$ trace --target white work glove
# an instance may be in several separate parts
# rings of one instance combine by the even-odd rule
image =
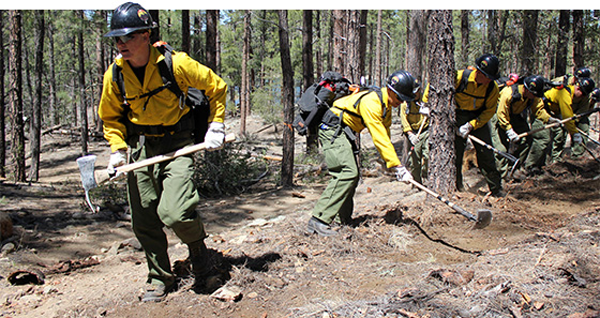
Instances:
[[[205,136],[204,143],[206,145],[206,149],[210,151],[218,150],[222,148],[224,143],[225,135],[225,127],[224,123],[218,122],[211,122]]]
[[[411,173],[403,166],[397,166],[392,168],[397,180],[403,182],[408,183],[412,180],[414,180],[414,179]]]
[[[548,120],[547,122],[548,124],[561,123],[561,120],[557,118],[551,116]]]
[[[409,140],[412,145],[415,146],[419,141],[419,136],[418,136],[412,132],[409,132],[408,135]]]
[[[473,126],[468,122],[467,123],[459,127],[458,134],[461,137],[466,139],[471,131],[473,130]]]
[[[518,142],[520,138],[516,132],[511,128],[512,129],[507,130],[506,133],[508,137],[510,142]]]
[[[571,136],[573,143],[577,144],[581,144],[583,142],[582,135],[580,133],[576,133]]]
[[[428,116],[430,115],[430,108],[427,106],[421,106],[419,109],[419,113],[423,115]]]
[[[117,172],[116,168],[125,165],[127,161],[126,156],[126,150],[121,149],[111,153],[109,160],[109,163],[107,167],[107,172],[108,174],[111,178],[115,176]]]

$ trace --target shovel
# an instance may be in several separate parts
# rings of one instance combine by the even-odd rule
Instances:
[[[477,143],[502,156],[509,160],[512,164],[512,168],[510,169],[509,176],[513,176],[512,175],[516,169],[519,163],[520,159],[516,157],[509,153],[501,151],[489,145],[480,139],[474,136],[470,135],[469,134],[468,138]]]
[[[453,209],[471,221],[475,222],[474,229],[482,229],[488,226],[491,222],[492,218],[492,214],[490,210],[485,209],[481,209],[477,211],[477,216],[472,214],[460,207],[454,204],[447,199],[443,197],[414,180],[410,180],[411,184],[422,190],[435,197],[446,204]]]
[[[206,146],[203,142],[195,145],[177,150],[166,154],[160,155],[129,164],[117,167],[115,175],[101,182],[101,184],[107,181],[115,180],[126,174],[128,172],[169,160],[182,156],[187,155],[206,149]],[[92,204],[89,195],[89,190],[98,186],[95,179],[94,166],[96,159],[96,155],[89,155],[78,158],[76,161],[79,167],[82,182],[85,192],[87,202],[92,211],[95,213],[99,211],[99,207]],[[224,143],[233,142],[236,138],[234,133],[226,135]]]

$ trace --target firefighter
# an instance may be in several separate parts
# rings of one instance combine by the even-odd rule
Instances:
[[[127,163],[127,149],[130,149],[129,161],[133,162],[174,151],[194,144],[192,135],[193,119],[189,107],[181,103],[178,97],[168,89],[162,89],[164,84],[159,72],[159,64],[165,58],[150,42],[150,35],[155,25],[149,13],[140,4],[128,2],[116,7],[112,16],[110,30],[105,36],[113,38],[119,53],[114,62],[122,70],[124,93],[113,79],[113,64],[104,74],[102,95],[98,111],[103,123],[104,134],[112,151],[107,168],[109,175],[116,174],[116,168]],[[130,172],[127,176],[128,199],[131,209],[133,231],[144,249],[148,266],[147,291],[141,296],[141,301],[160,301],[177,286],[167,251],[168,243],[164,228],[171,228],[181,241],[187,245],[196,283],[200,284],[212,268],[207,248],[204,242],[206,235],[203,224],[196,210],[200,198],[192,178],[195,167],[193,156],[187,155]],[[182,52],[172,52],[173,72],[181,90],[187,92],[189,86],[204,90],[210,101],[210,123],[204,142],[209,150],[221,149],[225,136],[224,116],[227,86],[220,77]]]
[[[492,144],[491,132],[488,123],[496,112],[499,94],[498,87],[495,80],[499,78],[499,61],[497,57],[491,54],[485,54],[476,59],[475,67],[457,71],[455,83],[456,94],[455,95],[456,123],[458,127],[457,136],[455,140],[456,162],[456,186],[459,191],[464,191],[462,171],[462,162],[469,134],[476,137],[488,145]],[[499,197],[505,196],[501,183],[501,178],[496,166],[493,151],[477,143],[473,143],[477,154],[477,164],[488,186],[492,196]]]
[[[331,225],[336,217],[343,224],[350,223],[354,204],[353,199],[360,177],[356,156],[358,149],[355,135],[366,128],[370,133],[376,148],[389,169],[393,172],[398,181],[409,182],[413,179],[411,173],[401,164],[391,140],[390,129],[392,122],[392,108],[398,107],[402,101],[413,101],[420,87],[418,83],[410,73],[402,70],[390,74],[385,88],[381,89],[362,91],[337,99],[323,117],[322,123],[319,128],[319,139],[331,179],[315,206],[307,226],[307,233],[325,236],[337,235],[337,231]]]
[[[429,85],[427,85],[425,90],[422,94],[421,91],[417,92],[415,99],[409,102],[403,102],[400,107],[400,115],[403,132],[411,147],[409,153],[407,166],[408,166],[415,181],[422,183],[427,177],[429,154],[429,148],[428,144],[429,134],[429,108],[427,104],[428,100]]]
[[[511,153],[521,162],[525,162],[532,141],[531,137],[521,138],[518,136],[530,130],[529,123],[534,115],[532,112],[532,107],[538,104],[544,93],[547,89],[547,79],[539,75],[527,76],[521,81],[509,86],[505,86],[501,91],[496,113],[490,122],[492,130],[493,140],[494,147],[500,151],[506,152],[512,149]],[[496,153],[496,164],[502,178],[506,179],[509,175],[512,164],[508,159]]]

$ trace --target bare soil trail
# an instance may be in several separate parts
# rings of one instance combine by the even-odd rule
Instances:
[[[508,194],[504,199],[485,196],[481,175],[475,167],[466,171],[467,192],[456,193],[449,199],[473,214],[479,209],[490,209],[495,217],[489,227],[475,230],[472,223],[441,202],[406,184],[391,181],[390,177],[375,173],[365,179],[357,190],[353,225],[342,227],[338,237],[322,238],[304,233],[311,209],[326,184],[325,177],[299,182],[293,189],[282,189],[267,178],[239,196],[203,200],[198,208],[210,235],[206,242],[220,270],[230,277],[221,284],[214,285],[230,292],[230,301],[208,291],[197,293],[191,289],[189,279],[183,275],[179,288],[160,303],[141,303],[138,298],[144,287],[147,270],[143,253],[133,235],[126,213],[105,207],[97,214],[88,213],[75,160],[78,156],[78,143],[63,136],[44,136],[40,183],[18,184],[5,180],[0,183],[0,213],[13,219],[15,235],[5,241],[0,258],[0,317],[516,317],[600,317],[600,179],[600,164],[589,155],[547,166],[543,175],[505,184]],[[256,143],[269,145],[271,153],[279,153],[277,141],[282,130],[266,129],[255,135]],[[97,173],[100,180],[108,157],[108,147],[104,141],[94,141],[89,148],[98,156]],[[8,278],[18,270],[43,276],[43,284],[11,284]],[[187,257],[187,250],[169,230],[171,263],[178,263]],[[264,124],[254,118],[248,131],[258,131]],[[231,123],[230,131],[238,131],[235,123]],[[366,134],[363,143],[367,147],[370,143]],[[298,153],[304,140],[298,138]]]

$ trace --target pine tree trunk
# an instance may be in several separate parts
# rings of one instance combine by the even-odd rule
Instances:
[[[35,42],[35,79],[36,83],[34,104],[32,110],[32,129],[30,135],[31,165],[30,168],[30,181],[36,182],[39,178],[39,169],[40,159],[41,139],[42,111],[43,65],[44,37],[45,25],[44,14],[44,10],[35,11],[35,18],[36,22],[34,44]]]
[[[79,9],[78,16],[82,24],[79,30],[77,35],[78,41],[78,49],[79,71],[79,100],[81,120],[81,154],[85,156],[88,152],[88,122],[86,97],[85,76],[85,64],[84,47],[83,32],[84,26],[83,24],[85,20],[83,11]]]
[[[429,144],[430,148],[429,179],[429,186],[435,191],[443,195],[453,192],[456,188],[455,147],[454,149],[455,111],[453,92],[455,80],[454,57],[454,41],[452,25],[452,12],[447,10],[437,10],[429,12],[428,23],[429,63],[428,77],[430,81],[429,103],[431,111],[431,119]]]
[[[282,100],[284,115],[284,120],[285,126],[283,132],[283,155],[282,166],[281,183],[283,187],[291,187],[293,184],[294,146],[294,132],[292,125],[294,115],[293,108],[294,91],[293,90],[293,71],[290,54],[289,37],[287,10],[279,10],[279,35],[281,62],[283,79],[282,84]]]
[[[217,27],[219,12],[219,10],[207,10],[206,13],[206,66],[210,68],[215,72],[218,73],[217,66]]]
[[[54,35],[55,27],[51,18],[48,25],[48,51],[49,81],[49,92],[50,96],[49,101],[49,118],[48,120],[51,126],[59,125],[58,107],[56,83],[55,57],[54,42]],[[55,16],[55,12],[50,11],[51,16]]]
[[[5,178],[6,176],[6,172],[5,168],[6,162],[6,125],[5,118],[6,114],[5,109],[5,80],[4,75],[5,75],[4,52],[4,34],[3,30],[4,24],[4,10],[0,10],[0,177]]]
[[[250,101],[250,89],[249,85],[250,81],[249,69],[248,65],[250,60],[251,34],[251,11],[247,9],[244,18],[244,32],[243,41],[242,64],[241,75],[240,98],[240,110],[241,112],[240,131],[241,136],[246,134],[246,120],[249,115]]]
[[[426,11],[420,10],[409,10],[409,29],[407,33],[407,49],[406,60],[407,70],[416,78],[422,81],[424,77],[423,74],[423,59],[425,56],[425,51],[427,47],[426,42],[427,27],[426,22]]]
[[[374,69],[374,79],[375,85],[381,86],[383,85],[382,66],[382,38],[383,34],[382,25],[382,10],[378,10],[377,14],[376,41]]]
[[[315,82],[313,58],[313,30],[312,26],[313,22],[313,10],[303,10],[303,33],[302,44],[303,76],[303,80],[302,91],[304,91]],[[309,129],[306,139],[306,153],[308,154],[316,152],[318,147],[317,140],[318,134],[318,130],[314,129]]]
[[[186,53],[190,54],[190,21],[189,10],[182,10],[181,13],[181,20],[182,27],[181,25],[182,43],[181,50]]]
[[[343,74],[354,83],[358,83],[361,74],[359,72],[359,56],[358,52],[359,46],[359,18],[357,10],[348,10],[346,14],[346,35],[341,37],[347,39],[343,45],[343,50],[346,54],[343,61],[344,69]]]
[[[470,42],[469,38],[470,34],[470,26],[469,22],[470,10],[461,10],[461,62],[461,68],[469,65],[469,56]]]
[[[11,88],[9,94],[12,114],[11,115],[12,141],[11,145],[12,159],[14,165],[14,169],[13,173],[15,181],[26,181],[25,167],[25,143],[23,113],[22,86],[22,23],[22,11],[18,10],[9,10],[10,31],[9,48],[10,46],[9,65],[9,87]]]
[[[523,34],[521,54],[522,67],[521,68],[520,74],[535,74],[537,71],[537,57],[535,48],[537,44],[537,23],[539,12],[538,10],[525,10],[523,18]]]
[[[583,10],[573,10],[572,14],[573,18],[573,60],[575,69],[585,66],[584,56],[585,42],[585,30],[583,16]]]
[[[333,71],[335,71],[343,74],[345,70],[345,64],[344,62],[347,56],[345,41],[346,35],[344,25],[345,27],[345,17],[344,10],[332,10],[333,26],[333,67]]]
[[[313,16],[313,10],[303,10],[302,49],[303,73],[302,91],[306,90],[310,86],[314,83],[315,79],[314,75],[313,48],[312,44],[313,40],[313,30],[312,26]]]
[[[556,52],[554,77],[558,77],[562,76],[566,74],[567,64],[567,55],[569,35],[570,25],[570,10],[559,10],[559,26],[558,31]]]

